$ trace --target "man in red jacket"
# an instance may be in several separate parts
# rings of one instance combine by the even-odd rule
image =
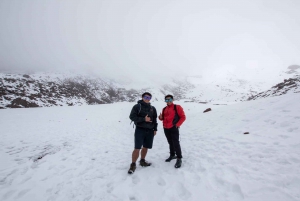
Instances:
[[[186,118],[185,114],[182,107],[178,105],[173,104],[173,97],[172,95],[169,95],[165,96],[165,101],[167,105],[159,116],[159,120],[163,121],[164,132],[166,137],[169,144],[170,153],[170,157],[164,161],[169,162],[173,159],[177,159],[175,166],[175,168],[180,168],[182,163],[182,156],[180,144],[179,139],[179,128],[185,120]],[[177,157],[175,155],[176,153]]]

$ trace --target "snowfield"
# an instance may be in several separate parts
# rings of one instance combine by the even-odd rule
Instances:
[[[25,201],[65,201],[74,200],[117,201],[121,200],[164,201],[188,200],[217,201],[287,201],[300,200],[300,94],[289,93],[287,95],[228,105],[221,105],[174,102],[182,105],[186,113],[187,119],[180,129],[183,155],[183,166],[179,169],[174,168],[175,160],[169,163],[163,162],[169,156],[167,141],[164,135],[161,122],[159,122],[158,132],[155,137],[153,149],[149,151],[146,160],[152,162],[152,166],[145,168],[138,166],[133,176],[127,173],[131,161],[131,154],[133,149],[134,129],[130,124],[129,113],[134,103],[120,103],[104,105],[21,109],[0,110],[0,155],[1,159],[0,168],[0,201],[16,200]],[[159,112],[163,109],[164,103],[154,102],[153,104]],[[202,113],[208,107],[212,108],[212,112]],[[246,136],[244,132],[251,132]]]

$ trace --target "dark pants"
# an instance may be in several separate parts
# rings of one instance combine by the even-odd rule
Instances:
[[[153,129],[149,129],[136,126],[135,135],[134,142],[135,140],[135,146],[134,144],[135,149],[141,149],[143,145],[144,149],[145,148],[151,149],[153,144],[154,136],[154,131]]]
[[[181,147],[180,148],[179,135],[179,129],[174,126],[175,127],[173,127],[169,129],[164,128],[165,135],[169,144],[170,154],[171,156],[175,156],[175,152],[177,156],[177,158],[182,158]]]

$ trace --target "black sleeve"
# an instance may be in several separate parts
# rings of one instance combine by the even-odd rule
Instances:
[[[136,124],[140,122],[146,121],[145,120],[145,118],[143,117],[138,116],[139,106],[137,103],[136,105],[134,105],[131,111],[129,118]]]
[[[157,119],[157,112],[155,107],[153,107],[154,109],[153,118],[152,122],[153,121],[154,126],[153,130],[154,128],[154,131],[157,131],[157,124],[158,126]]]

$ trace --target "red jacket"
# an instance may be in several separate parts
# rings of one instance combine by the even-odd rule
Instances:
[[[158,118],[162,121],[163,121],[163,127],[168,129],[173,127],[173,120],[175,116],[174,104],[170,104],[172,105],[167,105],[165,109],[163,112],[162,118]],[[177,112],[180,119],[179,120],[176,124],[177,128],[178,126],[179,128],[186,119],[186,117],[182,107],[180,105],[176,105]]]

